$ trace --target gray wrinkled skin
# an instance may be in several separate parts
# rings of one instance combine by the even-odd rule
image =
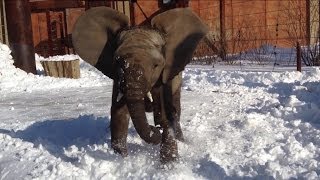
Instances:
[[[207,26],[202,23],[201,19],[188,8],[179,8],[166,11],[154,16],[147,27],[129,27],[129,19],[122,13],[106,7],[98,7],[90,9],[80,16],[76,23],[72,34],[74,47],[79,56],[86,61],[114,80],[113,88],[111,114],[111,146],[115,151],[123,156],[128,154],[126,138],[128,134],[128,126],[130,117],[139,136],[146,142],[152,144],[160,144],[160,161],[164,163],[175,161],[178,157],[178,153],[177,140],[184,140],[180,125],[181,105],[180,98],[181,94],[182,72],[187,64],[191,61],[192,56],[195,49],[200,40],[205,36],[208,31]],[[146,116],[146,111],[154,113],[154,117],[155,125],[160,125],[164,133],[160,133],[159,128],[149,125]]]

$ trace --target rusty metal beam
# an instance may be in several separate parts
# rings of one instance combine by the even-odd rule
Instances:
[[[32,29],[31,16],[31,12],[28,0],[5,0],[6,16],[7,22],[8,34],[9,44],[12,51],[12,55],[14,59],[14,65],[19,68],[27,72],[36,74],[35,57],[35,53],[33,39]]]
[[[56,9],[73,8],[80,8],[80,7],[84,8],[85,6],[85,1],[73,0],[60,0],[56,1],[50,0],[47,0],[43,1],[36,1],[30,2],[30,6],[32,11],[38,11],[50,9]]]

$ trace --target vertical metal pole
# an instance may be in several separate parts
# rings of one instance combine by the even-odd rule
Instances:
[[[48,56],[52,56],[53,55],[53,51],[52,32],[51,27],[52,29],[51,23],[51,19],[50,12],[48,9],[46,12],[47,31],[48,35]]]
[[[198,0],[198,13],[199,17],[201,13],[200,4],[200,0]]]
[[[232,42],[231,41],[232,45],[232,52],[234,53],[236,51],[235,46],[235,40],[234,36],[235,38],[234,29],[234,20],[233,16],[234,18],[233,9],[233,2],[234,1],[230,0],[231,17],[231,36],[232,40],[231,38]]]
[[[227,59],[226,58],[226,45],[225,28],[225,0],[221,0],[219,1],[220,3],[219,2],[220,10],[220,31],[222,51],[220,55],[223,60]]]
[[[267,13],[268,9],[267,4],[267,0],[265,0],[264,17],[265,15],[264,23],[265,29],[264,27],[265,35],[264,33],[265,38],[264,36],[265,42],[264,43],[266,44],[271,42],[267,42],[268,36],[267,38],[268,34],[267,31],[268,33],[268,28],[267,24],[268,26]]]
[[[69,43],[68,30],[68,22],[67,13],[67,9],[64,9],[63,12],[63,20],[64,32],[63,37],[64,35],[63,39],[64,37],[63,41],[64,39],[64,49],[66,49],[68,54],[70,54],[70,50],[68,44],[69,46],[70,41]]]
[[[300,44],[301,43],[297,42],[296,53],[297,51],[297,71],[301,72],[301,65],[302,67],[301,63],[302,65],[301,54],[301,49]]]
[[[112,4],[112,8],[115,9],[115,1],[113,0],[111,0]]]
[[[189,7],[189,0],[184,0],[184,7]]]
[[[14,65],[19,68],[27,72],[36,74],[35,57],[35,53],[33,39],[30,4],[28,0],[5,0],[6,15],[8,32],[9,44],[12,51],[12,55],[14,59]]]
[[[85,10],[88,10],[90,7],[88,0],[85,0]]]
[[[122,0],[122,8],[123,14],[126,14],[125,3],[125,2],[126,1]]]
[[[320,1],[318,1],[318,36],[319,40],[318,38],[320,44]],[[319,48],[319,54],[320,52],[320,46]]]
[[[57,39],[59,47],[59,53],[62,55],[67,53],[66,50],[64,43],[62,40],[64,40],[64,37],[67,37],[63,34],[65,33],[64,30],[64,23],[63,18],[62,16],[64,15],[64,11],[62,11],[62,14],[59,14],[59,20],[60,22],[58,23],[60,27],[60,40]],[[59,38],[58,36],[57,38]]]
[[[135,18],[135,6],[134,8],[135,4],[135,1],[131,0],[130,0],[129,5],[130,3],[130,22],[131,26],[135,26],[136,25]]]
[[[311,16],[310,9],[311,5],[310,7],[310,0],[306,0],[306,25],[305,23],[306,27],[306,42],[308,46],[310,45],[311,33],[311,25],[310,20]]]

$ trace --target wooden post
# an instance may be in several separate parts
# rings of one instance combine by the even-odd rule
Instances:
[[[318,1],[318,32],[319,44],[320,42],[320,1]],[[320,51],[320,46],[319,48],[319,53]]]
[[[12,55],[14,59],[14,65],[19,68],[27,72],[36,74],[35,57],[35,52],[34,48],[32,28],[31,17],[31,12],[29,2],[28,0],[5,0],[6,17],[7,23],[8,33],[9,45],[12,51]]]
[[[296,50],[297,54],[297,63],[296,61],[297,65],[297,71],[301,72],[301,65],[302,67],[301,63],[302,65],[301,54],[301,47],[299,42],[297,42]]]
[[[1,10],[0,8],[1,24],[2,22],[0,30],[1,31],[1,35],[2,43],[7,44],[7,33],[5,17],[6,15],[5,16],[4,1],[2,0],[0,0],[0,6]]]

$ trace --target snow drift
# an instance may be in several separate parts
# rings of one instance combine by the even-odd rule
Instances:
[[[0,179],[195,179],[320,179],[320,173],[320,68],[311,68],[304,72],[288,71],[269,72],[258,66],[254,70],[238,71],[226,66],[217,66],[213,69],[208,66],[188,66],[183,75],[184,81],[182,95],[182,128],[185,134],[186,142],[178,144],[180,157],[178,162],[165,166],[161,165],[158,160],[159,147],[146,144],[139,138],[131,124],[128,137],[129,155],[126,159],[114,153],[110,146],[110,133],[109,129],[112,81],[89,65],[81,61],[81,79],[60,79],[43,76],[41,64],[37,62],[37,69],[40,75],[28,74],[14,67],[9,48],[0,44]],[[148,113],[148,117],[152,123],[152,115]],[[66,56],[50,58],[71,58]],[[37,56],[37,61],[43,58]]]

